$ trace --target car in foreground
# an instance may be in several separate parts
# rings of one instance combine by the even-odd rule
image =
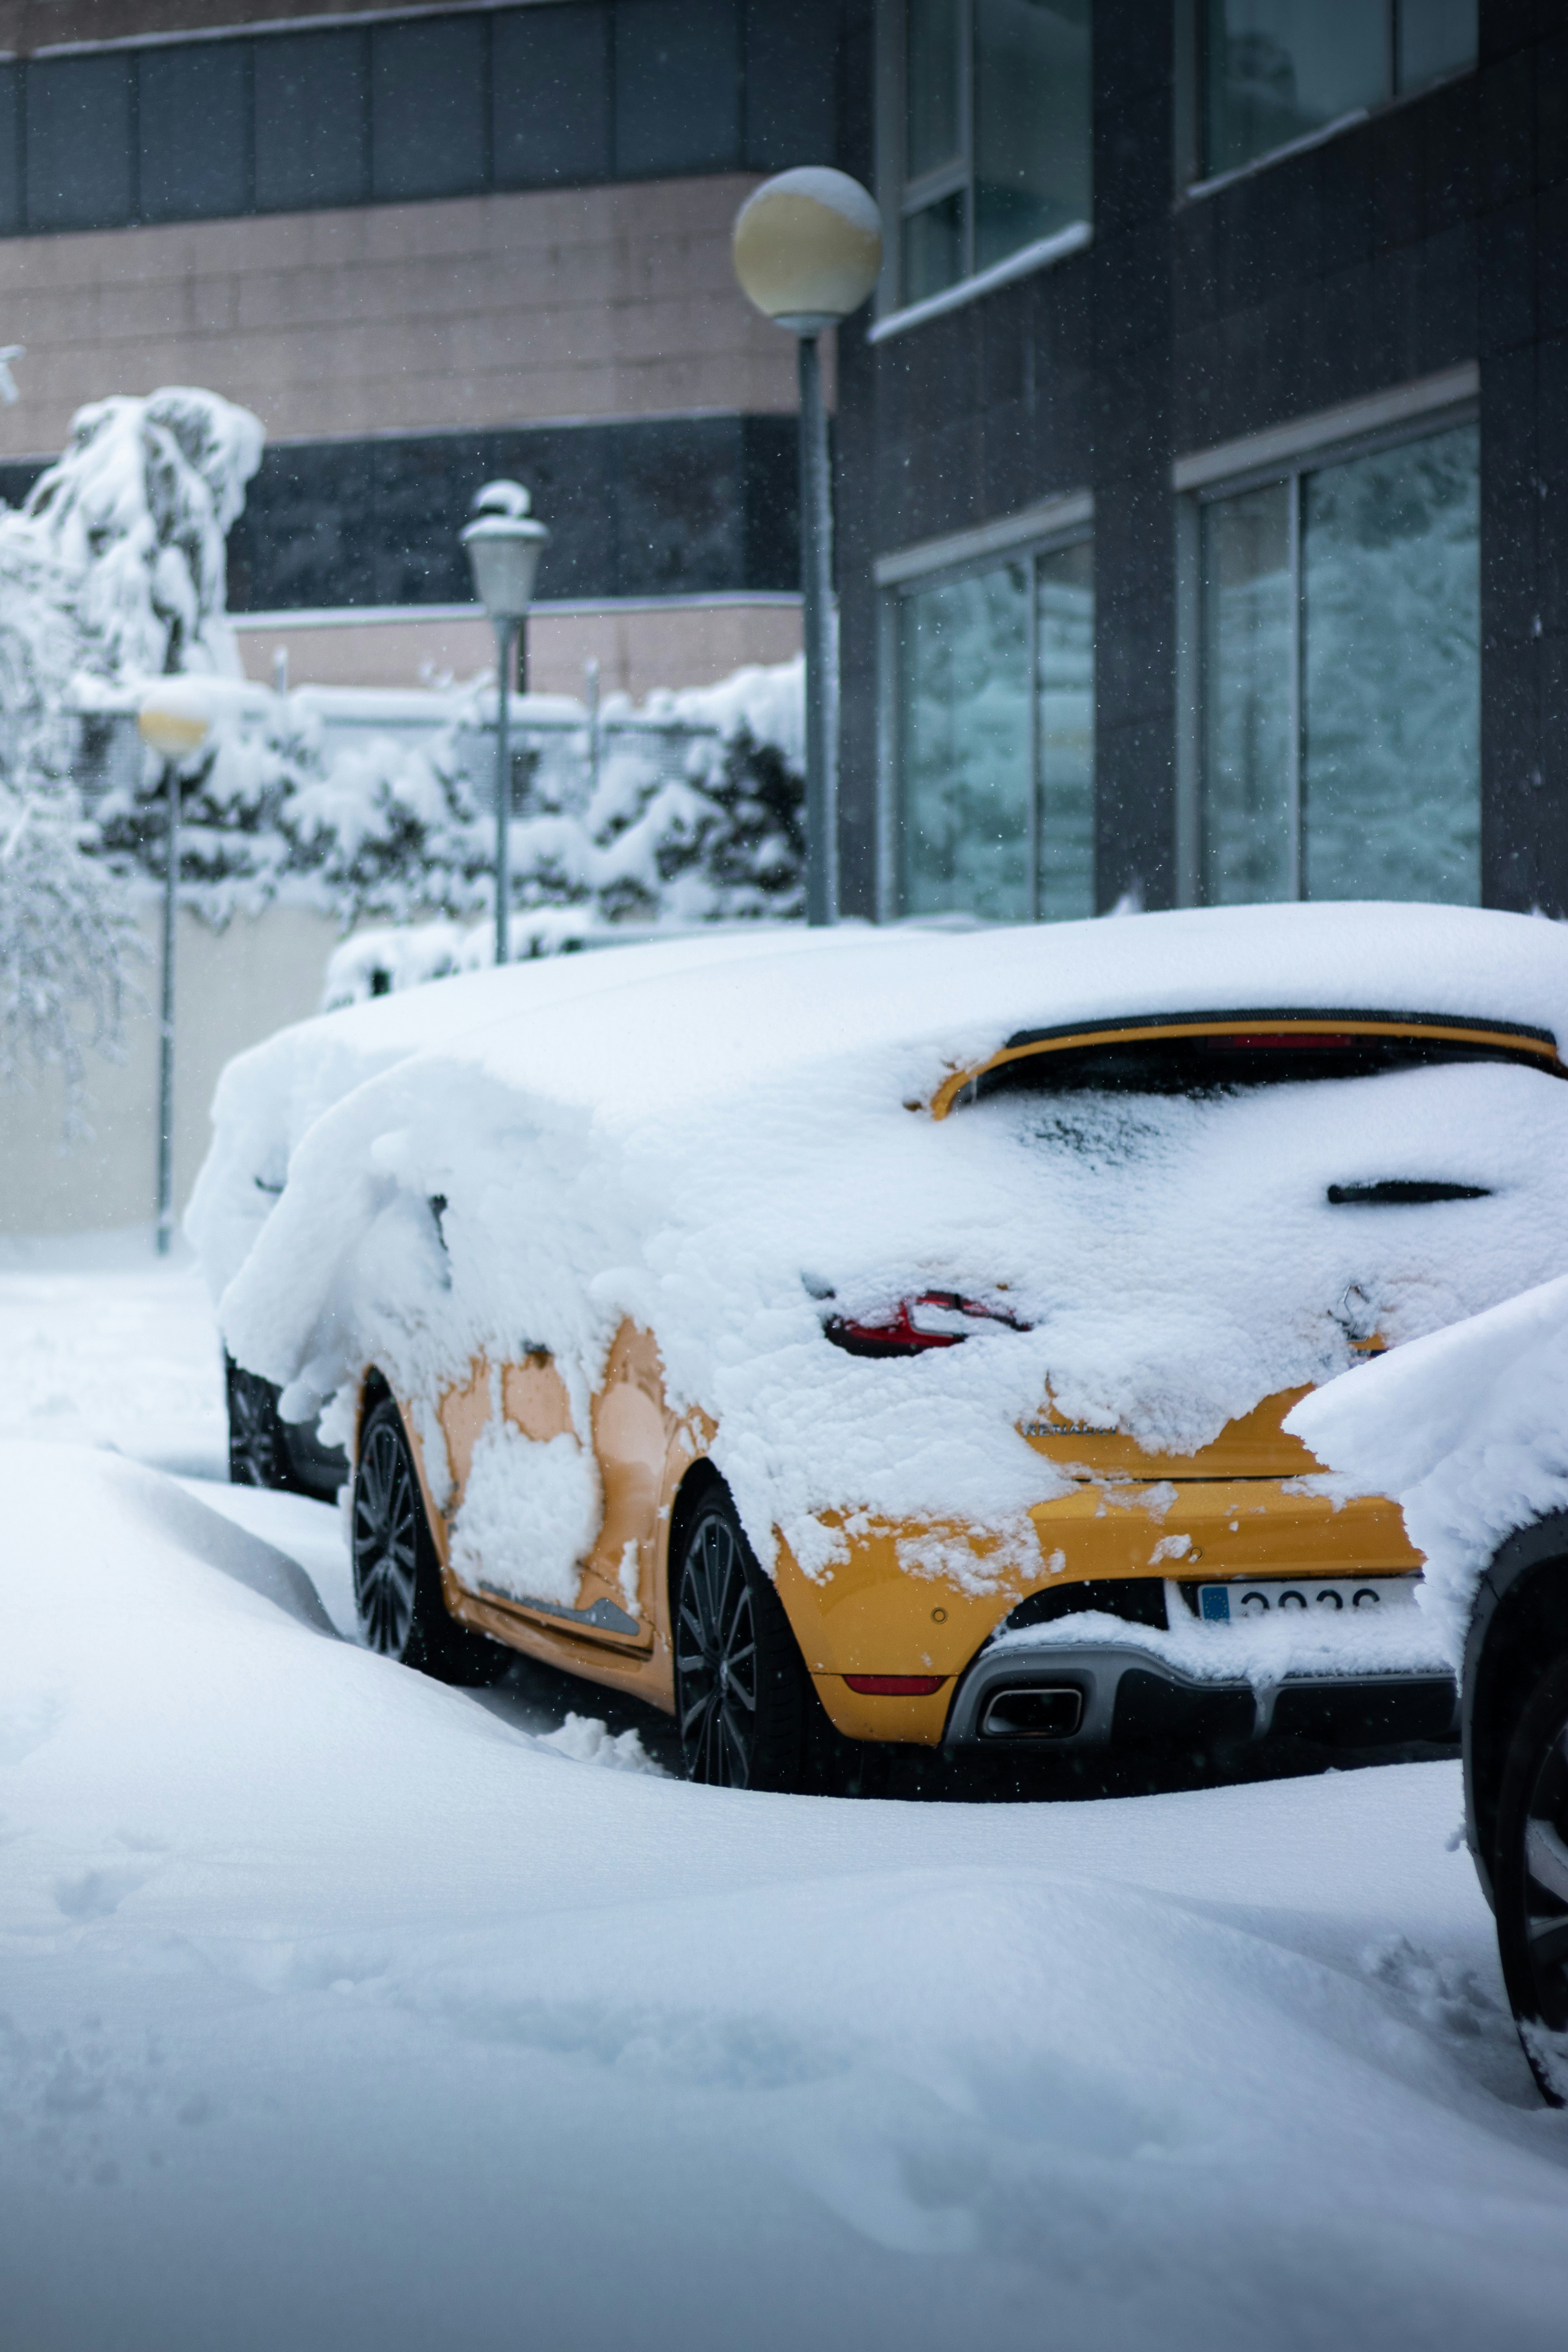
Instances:
[[[961,936],[856,930],[673,942],[456,979],[300,1024],[228,1066],[190,1217],[231,1360],[282,1429],[309,1424],[353,1460],[353,1568],[364,1638],[388,1655],[456,1680],[484,1680],[520,1651],[673,1712],[692,1776],[738,1786],[833,1786],[868,1749],[898,1746],[1066,1755],[1149,1746],[1194,1755],[1256,1743],[1443,1741],[1455,1727],[1453,1664],[1415,1599],[1423,1559],[1384,1494],[1344,1495],[1284,1418],[1317,1383],[1568,1268],[1568,947],[1556,927],[1475,910],[1364,905],[1225,909]]]
[[[1352,1486],[1378,1483],[1399,1496],[1406,1525],[1428,1558],[1423,1592],[1434,1629],[1460,1669],[1466,1840],[1495,1917],[1503,1977],[1524,2047],[1543,2094],[1555,2105],[1568,2100],[1568,1279],[1558,1278],[1418,1341],[1394,1360],[1321,1390],[1295,1416],[1314,1445]]]

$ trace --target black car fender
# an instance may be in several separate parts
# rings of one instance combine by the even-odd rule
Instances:
[[[1500,1544],[1479,1581],[1468,1633],[1461,1685],[1461,1712],[1466,1836],[1487,1900],[1496,1908],[1490,1876],[1497,1798],[1510,1731],[1528,1691],[1550,1657],[1568,1649],[1568,1512],[1550,1514],[1512,1533]]]

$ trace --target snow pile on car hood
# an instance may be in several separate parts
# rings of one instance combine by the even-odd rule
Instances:
[[[1333,1086],[1284,1085],[1205,1098],[994,1096],[934,1121],[925,1108],[947,1075],[982,1061],[1017,1032],[1163,1012],[1405,1010],[1521,1023],[1568,1036],[1568,938],[1546,923],[1468,909],[1364,906],[1258,908],[952,937],[862,932],[644,949],[451,982],[290,1031],[231,1065],[218,1091],[216,1138],[190,1215],[236,1358],[286,1387],[285,1411],[307,1414],[374,1360],[405,1396],[432,1398],[484,1358],[549,1348],[567,1383],[580,1438],[613,1333],[627,1316],[657,1334],[673,1400],[718,1422],[715,1455],[764,1559],[780,1528],[807,1570],[830,1573],[843,1537],[822,1515],[838,1508],[990,1528],[996,1549],[973,1573],[1000,1574],[1033,1547],[1023,1514],[1063,1484],[1017,1432],[1049,1393],[1069,1417],[1125,1426],[1151,1448],[1191,1451],[1269,1393],[1344,1370],[1360,1339],[1412,1339],[1568,1269],[1568,1089],[1531,1070],[1490,1064],[1409,1070]],[[849,1357],[824,1337],[825,1312],[868,1317],[929,1288],[990,1301],[1030,1329],[996,1323],[953,1349],[899,1361]],[[1330,1206],[1328,1185],[1433,1177],[1484,1188],[1490,1198],[1380,1211]]]
[[[1390,1493],[1399,1499],[1410,1538],[1426,1557],[1421,1599],[1457,1670],[1460,1664],[1477,1585],[1496,1549],[1508,1535],[1550,1512],[1568,1510],[1568,1279],[1560,1276],[1333,1381],[1296,1406],[1287,1423],[1332,1468],[1342,1491]]]

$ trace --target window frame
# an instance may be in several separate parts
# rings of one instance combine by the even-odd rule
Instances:
[[[1237,164],[1215,170],[1210,167],[1207,93],[1209,41],[1206,0],[1175,0],[1174,152],[1177,197],[1198,199],[1337,138],[1362,124],[1414,103],[1478,71],[1480,47],[1468,62],[1406,89],[1398,88],[1399,12],[1405,0],[1379,0],[1386,11],[1387,95],[1371,104],[1351,108],[1318,126]]]
[[[961,18],[959,74],[960,154],[958,161],[934,167],[911,182],[905,177],[906,29],[908,0],[876,0],[876,191],[885,232],[884,263],[875,297],[875,322],[869,335],[874,342],[1080,250],[1092,240],[1094,207],[1092,187],[1088,215],[981,268],[975,267],[973,29],[975,0],[956,0]],[[905,222],[943,196],[964,191],[964,271],[952,284],[923,298],[905,299],[902,281]],[[1089,133],[1092,152],[1092,81]]]
[[[1180,460],[1173,469],[1177,495],[1177,685],[1176,905],[1206,907],[1204,739],[1209,691],[1204,659],[1202,519],[1204,509],[1260,488],[1287,485],[1290,609],[1287,797],[1290,897],[1272,903],[1301,903],[1305,864],[1302,786],[1305,719],[1305,604],[1301,527],[1305,482],[1308,476],[1377,452],[1433,438],[1463,425],[1479,425],[1479,390],[1466,390],[1396,415],[1378,417],[1376,400],[1362,404],[1373,414],[1359,427],[1350,416],[1326,421],[1322,438],[1282,433],[1292,445],[1247,463],[1242,444],[1234,468],[1208,467],[1203,458]],[[1202,467],[1205,477],[1185,488],[1183,474]],[[1475,370],[1452,372],[1473,377]]]
[[[1030,786],[1028,817],[1029,922],[1041,923],[1043,809],[1038,693],[1038,564],[1041,560],[1096,540],[1092,497],[1077,492],[995,523],[877,559],[874,571],[878,590],[878,725],[877,921],[889,923],[905,918],[908,830],[903,790],[900,667],[904,608],[913,596],[1024,561],[1029,564],[1028,636]],[[1094,654],[1098,660],[1098,595],[1096,592]],[[1098,753],[1090,794],[1098,791]]]

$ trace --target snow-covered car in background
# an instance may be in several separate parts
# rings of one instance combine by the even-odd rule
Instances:
[[[353,1457],[353,1562],[365,1636],[386,1654],[449,1676],[483,1678],[519,1649],[673,1710],[695,1776],[756,1786],[827,1785],[860,1742],[1060,1750],[1152,1741],[1197,1751],[1272,1736],[1363,1746],[1451,1735],[1452,1664],[1415,1596],[1421,1561],[1392,1502],[1343,1495],[1282,1418],[1311,1385],[1568,1269],[1568,939],[1554,925],[1452,908],[1293,905],[953,936],[851,929],[682,940],[454,979],[300,1025],[235,1061],[217,1090],[215,1140],[189,1214],[232,1360]]]
[[[1448,1654],[1460,1665],[1467,1841],[1496,1920],[1504,1978],[1524,2046],[1543,2093],[1556,2105],[1568,2101],[1568,1279],[1557,1278],[1319,1391],[1292,1417],[1349,1488],[1373,1484],[1399,1496],[1408,1529],[1428,1558],[1422,1599]]]

